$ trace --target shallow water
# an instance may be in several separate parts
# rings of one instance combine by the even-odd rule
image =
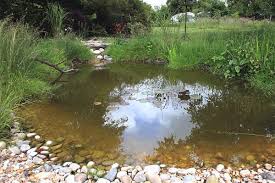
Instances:
[[[66,78],[67,82],[56,93],[49,101],[27,105],[19,112],[33,128],[46,139],[56,140],[63,144],[62,152],[55,152],[63,161],[75,160],[79,162],[93,160],[106,166],[113,162],[136,164],[159,162],[182,167],[205,164],[207,167],[217,163],[224,163],[235,166],[268,162],[275,163],[275,106],[273,101],[239,84],[233,83],[227,83],[209,74],[201,72],[173,71],[160,66],[144,65],[118,65],[114,64],[107,70],[95,71],[89,66],[83,68],[80,73]],[[191,93],[185,95],[186,89]]]

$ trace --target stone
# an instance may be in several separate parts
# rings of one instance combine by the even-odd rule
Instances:
[[[96,175],[99,177],[103,177],[105,175],[105,171],[103,170],[98,170]]]
[[[219,183],[219,182],[218,178],[214,175],[209,176],[206,180],[206,183]]]
[[[16,135],[19,140],[24,140],[26,138],[26,134],[24,133],[17,133]]]
[[[178,169],[177,172],[179,175],[187,175],[188,173],[189,172],[185,169]]]
[[[37,133],[28,133],[26,136],[29,138],[31,138],[37,135],[35,134]]]
[[[143,171],[141,171],[137,173],[134,178],[134,181],[138,183],[141,182],[145,182],[146,180],[145,172]]]
[[[33,158],[35,156],[38,154],[36,151],[31,151],[32,152],[28,153],[28,156]]]
[[[121,183],[122,182],[123,183],[131,183],[132,181],[131,177],[127,175],[123,176],[120,178]]]
[[[119,171],[117,174],[117,178],[121,179],[122,177],[127,175],[127,172],[125,171]]]
[[[53,173],[51,172],[41,172],[36,174],[35,173],[35,178],[39,180],[45,179],[49,178],[53,176]]]
[[[70,175],[65,178],[65,183],[75,183],[75,176],[74,175]]]
[[[112,182],[113,181],[114,181],[117,175],[117,168],[111,168],[105,176],[104,178]]]
[[[45,162],[44,167],[45,171],[48,172],[49,172],[53,169],[52,166],[46,163]]]
[[[195,174],[196,173],[196,169],[194,168],[188,168],[187,170],[186,168],[186,173],[189,174]]]
[[[88,170],[89,174],[96,175],[97,171],[95,168],[90,168],[92,169]]]
[[[168,171],[170,174],[176,174],[178,171],[178,169],[176,168],[169,168]]]
[[[75,183],[84,183],[88,178],[86,174],[83,173],[79,173],[75,175],[74,179]]]
[[[99,178],[96,183],[110,183],[110,181],[106,179],[102,178]]]
[[[126,171],[126,172],[130,170],[131,170],[132,172],[133,168],[132,166],[126,166],[128,167],[123,167],[122,166],[121,171]]]
[[[48,151],[49,149],[49,147],[47,146],[41,146],[39,149],[43,151]]]
[[[224,170],[224,168],[225,168],[223,164],[218,164],[216,168],[216,170],[220,172]]]
[[[98,55],[96,58],[100,60],[104,59],[103,58],[103,56],[102,55]]]
[[[168,174],[160,174],[160,177],[162,181],[166,181],[170,179],[171,176]]]
[[[99,50],[94,50],[93,53],[97,55],[101,54],[101,51]]]
[[[43,163],[43,160],[42,159],[38,157],[34,157],[32,161],[33,161],[33,163],[38,165]]]
[[[4,141],[0,141],[0,151],[4,149],[6,149],[6,143]]]
[[[170,183],[183,183],[183,182],[180,178],[176,177],[172,176],[174,177],[171,177],[170,181],[172,182]]]
[[[13,146],[9,148],[9,151],[14,154],[17,155],[21,153],[20,149],[16,146]]]
[[[63,144],[60,144],[53,146],[50,148],[54,151],[58,150],[59,149],[63,146]]]
[[[82,166],[81,171],[79,172],[87,174],[88,173],[88,169],[87,166]]]
[[[247,170],[241,170],[240,173],[241,177],[248,177],[250,175],[250,171],[246,169]]]
[[[80,170],[80,165],[76,163],[71,163],[73,164],[70,164],[69,168],[73,171],[76,172],[79,168]]]
[[[265,169],[270,170],[272,169],[272,165],[267,163],[264,165]]]
[[[146,173],[155,174],[159,174],[160,172],[160,166],[158,165],[149,165],[144,167],[144,172]]]
[[[159,175],[154,173],[146,173],[146,176],[147,180],[151,182],[152,183],[161,183],[161,179]]]
[[[273,172],[264,172],[260,174],[262,178],[267,180],[274,181],[275,181],[275,172],[271,173]]]
[[[197,182],[195,176],[191,175],[186,175],[185,177],[184,175],[183,182],[184,183],[196,183]]]
[[[50,154],[49,151],[41,151],[40,154],[43,155],[49,155]]]
[[[89,161],[87,164],[87,168],[90,169],[93,167],[94,167],[95,163],[93,161]]]
[[[48,141],[44,144],[47,146],[49,146],[53,145],[53,141]]]
[[[224,180],[228,182],[231,181],[232,178],[231,177],[229,174],[230,173],[224,173],[223,178],[224,176]]]
[[[31,148],[30,145],[26,144],[22,144],[20,147],[20,149],[22,152],[26,152]]]
[[[16,144],[19,148],[20,147],[24,144],[25,145],[29,145],[30,143],[30,141],[26,140],[27,141],[19,140],[16,142]]]
[[[119,168],[119,164],[118,163],[114,163],[112,166],[112,168]]]

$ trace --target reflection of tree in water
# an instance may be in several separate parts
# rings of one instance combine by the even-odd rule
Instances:
[[[234,132],[239,132],[256,133],[263,134],[270,133],[274,133],[275,125],[272,118],[272,108],[268,105],[268,101],[262,97],[258,95],[248,95],[245,93],[241,93],[240,91],[230,90],[231,91],[225,92],[221,95],[215,95],[209,96],[207,104],[203,105],[196,105],[191,102],[187,110],[192,117],[192,121],[200,126],[201,126],[201,130],[211,131]]]

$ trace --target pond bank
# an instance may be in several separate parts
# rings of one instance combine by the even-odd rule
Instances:
[[[15,122],[12,129],[12,145],[6,146],[4,142],[0,142],[0,182],[40,182],[47,183],[51,182],[82,183],[96,182],[101,183],[119,182],[126,183],[137,182],[168,183],[186,183],[205,182],[209,183],[228,182],[275,182],[275,166],[270,164],[259,165],[258,163],[255,167],[241,167],[236,170],[221,164],[217,165],[216,168],[192,167],[184,169],[173,167],[168,167],[164,164],[159,163],[154,165],[140,166],[120,165],[116,163],[109,167],[109,171],[99,170],[96,169],[96,164],[91,161],[86,164],[79,164],[72,162],[57,163],[57,159],[51,151],[54,146],[54,141],[49,141],[41,140],[43,146],[32,146],[32,141],[36,141],[43,138],[34,132],[30,133],[26,133],[22,131],[18,122]]]

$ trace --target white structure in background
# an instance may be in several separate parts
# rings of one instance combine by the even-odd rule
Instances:
[[[171,21],[175,23],[179,23],[182,19],[183,21],[185,17],[185,13],[180,13],[178,14],[177,14],[173,16],[172,15]],[[191,12],[187,12],[187,21],[190,22],[194,22],[195,20],[195,14]]]

